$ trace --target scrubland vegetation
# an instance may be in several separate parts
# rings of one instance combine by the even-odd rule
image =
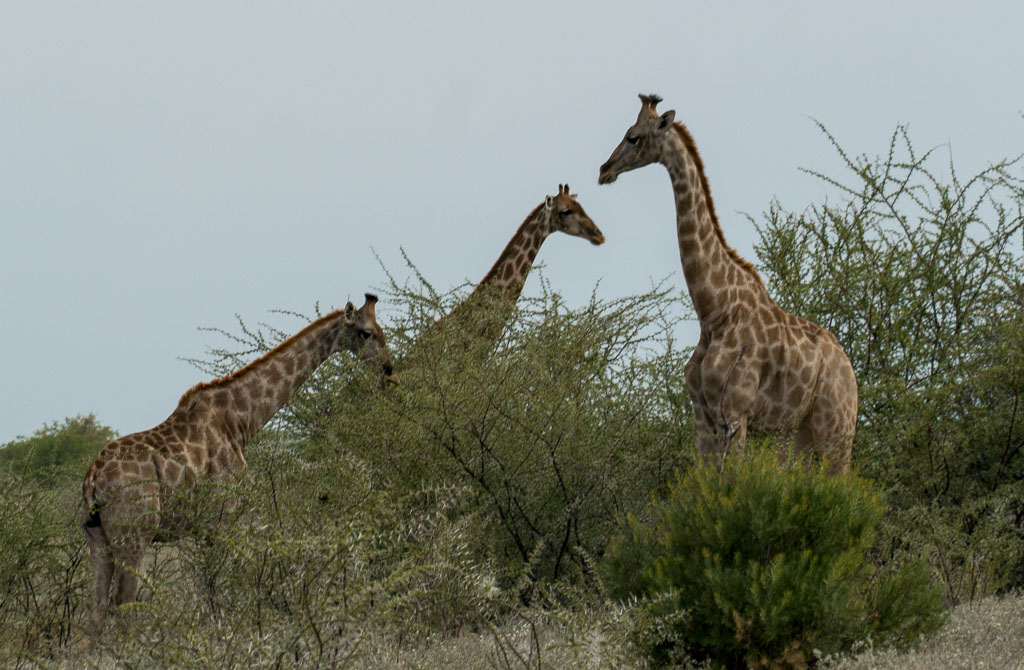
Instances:
[[[759,229],[758,264],[772,295],[783,307],[832,329],[852,359],[860,385],[860,415],[853,455],[855,475],[833,478],[777,462],[771,441],[756,436],[721,472],[694,462],[691,417],[682,371],[691,345],[673,340],[671,324],[689,314],[683,286],[663,284],[642,295],[568,306],[553,287],[520,300],[496,344],[462,349],[451,330],[429,328],[468,292],[438,292],[423,278],[382,291],[382,318],[403,384],[383,390],[348,356],[330,360],[247,449],[248,471],[227,486],[200,486],[185,510],[197,529],[176,544],[156,545],[148,558],[139,601],[112,617],[96,652],[87,651],[92,569],[80,528],[80,481],[86,462],[114,432],[88,416],[49,426],[0,450],[0,667],[598,668],[689,667],[972,667],[981,662],[1006,668],[1023,658],[1024,518],[1024,190],[1019,162],[1001,162],[964,181],[938,153],[918,155],[900,128],[885,155],[873,160],[845,154],[847,174],[820,177],[832,186],[830,200],[790,211],[777,202],[750,223]],[[211,375],[223,374],[271,347],[287,333],[242,324],[196,365]],[[225,495],[239,501],[231,518],[208,524]]]

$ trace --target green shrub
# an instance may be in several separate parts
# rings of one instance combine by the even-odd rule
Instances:
[[[46,425],[34,432],[32,436],[11,441],[0,448],[0,469],[26,477],[30,477],[41,483],[57,484],[79,480],[86,468],[105,444],[118,435],[112,428],[100,424],[93,414],[64,419],[63,423],[54,422]]]
[[[652,506],[649,522],[630,516],[623,534],[611,543],[606,560],[608,587],[616,597],[643,596],[656,617],[675,617],[675,629],[649,649],[655,659],[665,661],[677,646],[730,667],[771,667],[780,664],[799,668],[816,654],[840,651],[869,636],[884,643],[905,644],[942,624],[945,609],[938,589],[930,585],[920,565],[909,565],[902,570],[880,571],[866,559],[884,510],[881,494],[868,481],[855,476],[829,477],[819,468],[807,472],[793,464],[779,465],[774,450],[752,448],[749,455],[728,459],[721,473],[712,464],[700,463],[673,483],[666,500]]]
[[[27,659],[51,654],[78,638],[85,608],[85,586],[91,575],[91,567],[79,525],[77,490],[44,487],[34,479],[22,479],[0,470],[0,609],[0,667],[26,667]]]
[[[643,504],[636,491],[662,490],[669,475],[692,457],[692,421],[682,375],[687,350],[679,350],[671,339],[671,325],[684,311],[678,299],[657,288],[641,295],[605,301],[596,297],[574,309],[546,285],[540,298],[522,297],[513,309],[481,301],[481,308],[436,327],[435,320],[459,304],[462,294],[439,296],[423,281],[412,287],[393,286],[381,292],[380,314],[389,317],[388,336],[402,383],[382,394],[348,357],[332,358],[296,395],[280,416],[278,427],[306,458],[321,461],[352,457],[367,465],[381,484],[399,496],[421,489],[455,487],[469,491],[478,526],[471,549],[492,565],[502,587],[513,586],[527,563],[534,580],[590,579],[584,556],[601,554],[615,526],[615,517]],[[244,327],[240,335],[228,335],[245,353],[269,347],[282,334]],[[465,333],[508,320],[497,341],[468,342]],[[211,373],[233,365],[238,354],[216,350]]]

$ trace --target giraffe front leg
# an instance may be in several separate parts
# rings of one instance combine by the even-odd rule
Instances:
[[[721,453],[721,447],[722,441],[721,436],[706,413],[694,407],[694,439],[697,456],[705,460]]]
[[[705,396],[701,369],[707,349],[703,333],[701,339],[684,368],[684,376],[693,412],[694,438],[695,448],[698,458],[706,460],[721,453],[721,437]]]
[[[738,348],[712,345],[702,363],[699,380],[708,422],[713,426],[714,439],[711,448],[718,457],[718,467],[722,468],[725,459],[731,452],[742,451],[745,443],[748,420],[752,413],[759,381],[758,370],[747,355],[747,346],[742,346]]]
[[[721,431],[723,463],[725,458],[729,456],[730,450],[740,453],[744,452],[747,425],[747,421],[746,417],[739,417],[724,424]]]
[[[694,421],[695,429],[695,444],[698,456],[706,460],[713,460],[720,471],[723,467],[724,461],[731,453],[738,452],[742,453],[745,442],[747,427],[747,417],[738,417],[733,420],[720,423],[713,423],[706,413],[695,411]]]

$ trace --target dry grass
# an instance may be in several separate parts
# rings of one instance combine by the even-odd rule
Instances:
[[[422,670],[448,668],[463,670],[488,670],[496,668],[570,668],[583,669],[647,667],[640,659],[629,659],[609,649],[615,643],[597,628],[587,635],[569,637],[565,628],[548,624],[532,627],[524,622],[506,625],[496,631],[461,635],[438,640],[414,652],[407,650],[401,653],[382,645],[363,658],[356,668],[387,667]],[[829,670],[972,670],[987,668],[998,670],[1024,670],[1024,593],[1013,596],[994,597],[958,607],[953,613],[950,623],[938,635],[923,641],[918,650],[902,652],[867,648],[852,658],[831,659],[820,666]]]
[[[403,670],[429,670],[453,668],[460,670],[524,669],[595,670],[607,668],[645,668],[645,664],[623,648],[628,624],[620,618],[625,612],[605,613],[592,621],[588,631],[582,619],[562,622],[518,620],[495,629],[438,638],[420,646],[396,644],[394,636],[397,631],[381,631],[381,636],[368,636],[344,666],[356,670],[391,668]],[[957,607],[947,627],[934,637],[923,641],[919,650],[904,652],[866,648],[853,658],[829,659],[820,666],[824,670],[972,670],[987,668],[998,670],[1024,670],[1024,593],[1013,596],[995,597]],[[117,662],[102,655],[89,656],[83,643],[48,662],[41,662],[39,667],[68,668],[89,667],[103,669],[117,667]]]
[[[950,623],[936,636],[923,642],[919,650],[901,653],[889,650],[867,649],[855,657],[824,665],[831,670],[971,670],[986,668],[1001,670],[1024,670],[1024,593],[1014,596],[994,597],[962,605],[954,610]]]

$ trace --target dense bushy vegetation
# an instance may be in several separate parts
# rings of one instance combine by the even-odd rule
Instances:
[[[37,430],[32,436],[11,441],[0,448],[0,470],[34,479],[40,482],[63,479],[66,475],[79,475],[94,458],[99,449],[117,435],[116,431],[99,423],[95,416],[91,414],[66,419],[63,423],[53,422]]]
[[[925,553],[944,583],[950,605],[1009,586],[1024,587],[1024,205],[1024,190],[1019,161],[1002,161],[963,181],[951,165],[939,165],[932,152],[917,156],[904,128],[894,132],[887,155],[879,160],[849,156],[835,145],[853,177],[848,181],[818,175],[843,197],[790,214],[776,202],[765,215],[758,252],[769,289],[781,306],[823,324],[835,333],[853,361],[860,389],[859,419],[853,455],[855,469],[885,486],[892,511],[879,559],[896,560],[906,554]]]
[[[202,522],[222,495],[239,501],[232,518],[153,551],[138,602],[112,619],[96,656],[87,656],[84,632],[91,595],[91,567],[79,526],[79,485],[85,462],[113,433],[90,418],[68,419],[0,452],[0,600],[0,666],[25,667],[55,663],[173,667],[644,667],[648,654],[802,664],[811,653],[844,649],[870,635],[872,644],[909,641],[937,621],[927,598],[902,598],[926,578],[941,589],[950,605],[1023,584],[1024,336],[1021,230],[1024,191],[1011,162],[996,165],[966,182],[937,176],[933,156],[916,157],[901,130],[884,159],[848,158],[852,179],[829,179],[840,198],[793,213],[774,203],[760,224],[759,255],[767,283],[780,304],[833,330],[850,353],[860,382],[861,412],[854,452],[855,477],[831,480],[776,465],[755,452],[722,475],[694,464],[690,410],[681,371],[689,351],[672,341],[672,324],[689,313],[682,287],[570,307],[545,283],[540,296],[521,298],[496,342],[468,346],[460,331],[494,319],[480,314],[432,327],[467,291],[436,292],[424,278],[383,291],[380,312],[403,384],[383,391],[351,356],[327,362],[248,448],[249,470],[228,486],[199,488],[183,512]],[[198,365],[207,373],[221,375],[269,348],[288,333],[244,324]],[[746,523],[773,534],[780,564],[748,562],[767,590],[744,594],[736,550],[756,535]],[[696,573],[684,557],[718,551],[721,569]],[[459,657],[456,642],[471,639],[483,660]],[[746,640],[745,651],[723,645],[731,632]],[[714,511],[728,500],[746,500],[726,514]],[[809,501],[804,521],[795,518],[802,496]],[[807,616],[821,624],[811,640]],[[736,485],[753,475],[763,486]],[[850,511],[846,527],[833,515]]]
[[[794,459],[779,465],[775,450],[762,448],[726,462],[720,472],[715,463],[698,463],[672,485],[665,501],[653,507],[652,519],[642,522],[631,515],[624,533],[610,544],[607,558],[609,590],[621,598],[638,595],[650,598],[644,605],[661,624],[659,634],[641,628],[650,658],[664,663],[688,652],[732,668],[802,666],[818,656],[848,649],[856,642],[870,638],[881,644],[906,645],[941,626],[946,611],[941,596],[921,563],[911,563],[896,571],[882,571],[867,559],[884,507],[880,494],[868,481],[852,475],[829,477],[822,467],[805,471]]]

